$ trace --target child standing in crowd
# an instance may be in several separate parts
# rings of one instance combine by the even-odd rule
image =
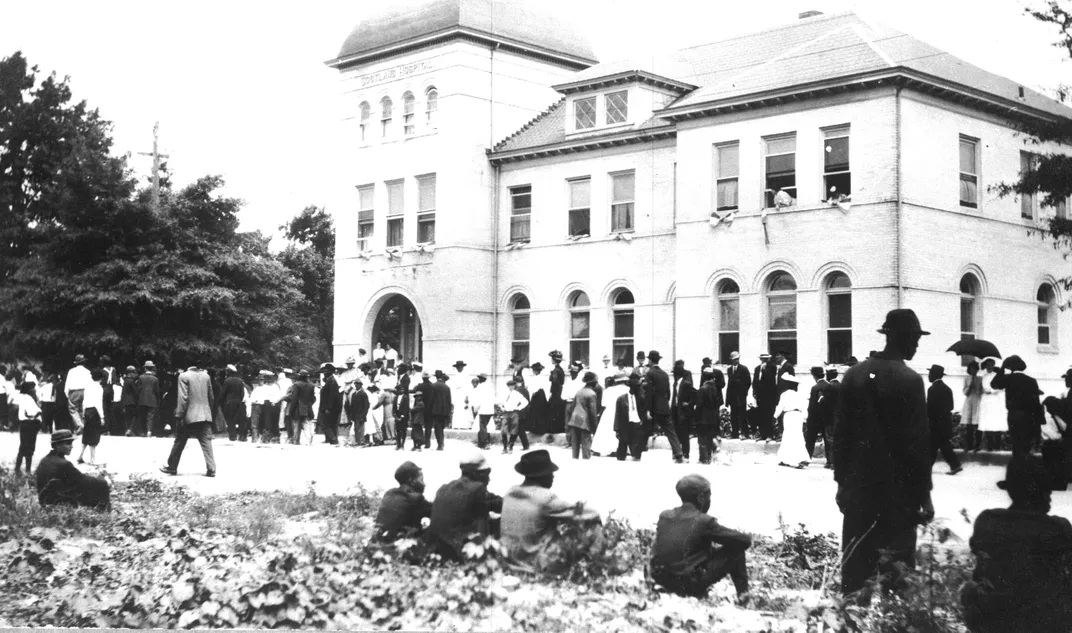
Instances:
[[[90,455],[89,464],[96,464],[95,452],[101,437],[103,421],[103,389],[102,382],[106,375],[101,369],[94,369],[91,374],[91,380],[85,388],[83,396],[83,416],[85,425],[82,437],[82,450],[78,459],[79,464],[85,463],[83,459],[88,446]]]
[[[41,410],[41,424],[45,433],[52,433],[53,429],[55,410],[55,386],[56,378],[54,374],[48,374],[36,388],[38,404]]]
[[[35,384],[24,382],[16,399],[20,429],[20,443],[15,465],[15,469],[17,474],[22,460],[26,460],[26,467],[25,471],[28,476],[31,472],[31,464],[36,444],[37,434],[39,430],[41,411],[36,403],[32,394]]]

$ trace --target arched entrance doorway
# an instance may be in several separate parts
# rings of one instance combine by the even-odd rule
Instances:
[[[373,346],[378,342],[383,344],[385,349],[388,343],[398,351],[401,359],[408,361],[422,359],[422,330],[419,316],[413,304],[402,295],[394,295],[387,300],[380,309],[373,324],[372,339]]]

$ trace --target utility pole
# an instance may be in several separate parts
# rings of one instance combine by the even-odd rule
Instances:
[[[152,167],[152,191],[151,206],[154,213],[159,213],[160,180],[159,174],[161,158],[169,158],[168,154],[160,154],[158,150],[158,138],[159,122],[154,123],[153,134],[153,149],[152,153],[139,152],[140,155],[148,156],[152,156],[153,160]]]

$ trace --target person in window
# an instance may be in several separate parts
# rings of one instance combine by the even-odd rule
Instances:
[[[1022,456],[1030,453],[1039,440],[1040,428],[1044,422],[1043,411],[1038,396],[1042,393],[1036,380],[1024,373],[1026,365],[1018,355],[1006,357],[991,384],[992,388],[1004,390],[1007,413],[1007,422],[1014,456]]]
[[[68,430],[61,430],[53,433],[51,437],[52,451],[39,463],[36,473],[36,485],[41,506],[53,505],[82,506],[100,510],[110,510],[110,491],[108,483],[102,479],[88,476],[80,472],[77,467],[65,458],[73,451],[74,435]]]
[[[711,486],[709,480],[700,475],[690,474],[680,479],[676,485],[676,491],[682,502],[682,506],[662,512],[657,523],[651,568],[653,579],[669,591],[684,596],[705,597],[712,585],[728,575],[733,582],[740,602],[747,602],[749,587],[746,553],[752,542],[750,535],[724,527],[708,513],[711,505]]]
[[[979,430],[980,401],[983,395],[982,379],[979,375],[980,364],[973,360],[967,365],[962,390],[964,400],[961,415],[961,424],[965,430],[965,452],[971,451],[976,453],[980,450],[982,442],[982,434]]]
[[[425,483],[422,469],[412,462],[406,461],[398,467],[394,475],[399,486],[384,493],[374,525],[373,542],[392,542],[406,535],[415,535],[421,531],[423,519],[431,516],[432,506],[424,497]]]
[[[1005,633],[1072,630],[1072,526],[1066,518],[1050,515],[1050,481],[1043,464],[1033,455],[1018,455],[1008,464],[1005,482],[1012,504],[1007,508],[984,510],[976,519],[969,544],[977,560],[972,581],[965,585],[961,594],[966,624],[972,633]]]

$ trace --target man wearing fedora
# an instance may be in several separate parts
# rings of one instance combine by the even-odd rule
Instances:
[[[222,385],[218,401],[227,425],[229,439],[233,442],[237,439],[241,441],[247,441],[248,427],[246,423],[244,402],[246,394],[245,385],[241,378],[235,365],[229,363],[226,367],[226,377]]]
[[[640,376],[633,372],[626,378],[628,385],[628,392],[619,395],[615,403],[614,430],[617,435],[619,442],[616,456],[619,461],[624,461],[627,455],[631,455],[633,461],[640,461],[651,426],[651,421],[648,412],[648,406]]]
[[[216,477],[216,467],[212,444],[214,429],[212,414],[214,396],[211,381],[208,373],[195,364],[178,376],[178,399],[175,413],[177,422],[176,437],[166,465],[160,469],[165,474],[176,475],[180,459],[189,438],[194,437],[199,441],[204,457],[207,477]]]
[[[426,400],[426,415],[430,418],[431,426],[434,431],[438,451],[444,450],[444,430],[452,415],[454,408],[451,389],[447,384],[449,377],[441,370],[435,370],[436,382],[432,384],[430,404]],[[426,441],[426,447],[430,448],[430,436]]]
[[[773,439],[773,419],[779,396],[777,369],[769,353],[762,353],[759,357],[761,362],[754,370],[752,381],[753,395],[757,405],[753,411],[754,418],[753,425],[757,434],[757,441],[769,441]]]
[[[313,420],[314,414],[313,407],[316,397],[314,385],[309,382],[309,372],[303,368],[297,374],[297,381],[292,385],[286,412],[292,426],[292,443],[296,445],[302,444],[311,445],[314,437]]]
[[[143,365],[143,373],[138,377],[135,387],[135,392],[137,404],[137,434],[144,436],[148,433],[154,436],[160,436],[162,431],[158,426],[158,408],[162,400],[160,379],[155,375],[156,367],[152,360],[146,360]]]
[[[648,370],[644,378],[646,391],[648,395],[653,425],[654,429],[661,431],[670,443],[674,463],[684,463],[681,445],[676,432],[671,423],[671,392],[669,376],[659,365],[662,356],[657,350],[653,350],[648,353]]]
[[[521,484],[510,489],[502,500],[501,539],[509,561],[525,570],[558,573],[566,570],[566,561],[555,549],[558,539],[557,524],[568,520],[590,525],[588,548],[598,548],[602,542],[602,531],[599,525],[599,514],[591,511],[576,511],[576,504],[560,499],[551,490],[558,467],[551,460],[547,450],[540,449],[523,454],[514,469],[525,478]]]
[[[693,430],[693,419],[695,408],[696,388],[694,384],[692,372],[685,368],[684,361],[679,359],[675,362],[672,370],[673,378],[673,383],[671,395],[671,417],[681,450],[682,459],[687,462],[690,458],[691,448],[691,437]]]
[[[931,469],[933,464],[925,393],[922,378],[904,363],[915,356],[921,337],[930,333],[923,330],[915,313],[909,309],[896,309],[889,312],[880,331],[886,338],[885,349],[850,369],[844,376],[834,434],[835,481],[839,484],[836,500],[843,515],[843,535],[842,593],[849,594],[865,589],[876,573],[884,587],[890,588],[898,584],[903,567],[913,568],[917,526],[933,518]]]
[[[1042,427],[1045,423],[1045,414],[1039,398],[1041,391],[1036,380],[1026,374],[1026,363],[1017,355],[1011,355],[1004,360],[991,384],[993,389],[1005,391],[1008,426],[1014,457],[1022,457],[1030,454],[1039,441]]]
[[[430,448],[433,426],[428,407],[433,397],[434,385],[430,382],[431,374],[427,371],[421,370],[419,376],[417,384],[411,388],[413,399],[411,406],[411,435],[413,439],[413,451],[419,451],[423,448]],[[415,363],[414,367],[419,369],[420,365]]]
[[[583,386],[578,390],[573,399],[573,405],[568,423],[570,429],[572,456],[574,460],[581,456],[586,460],[591,458],[592,435],[598,422],[598,407],[595,389],[598,378],[594,372],[588,370],[582,378]]]
[[[85,366],[86,358],[81,353],[74,357],[74,365],[68,372],[64,385],[64,389],[68,403],[68,408],[72,421],[74,434],[80,434],[84,428],[83,409],[84,389],[93,380],[89,371]]]
[[[323,379],[320,391],[317,416],[318,426],[324,434],[326,444],[338,446],[338,428],[339,418],[343,408],[343,400],[338,383],[335,377],[335,366],[331,363],[323,363],[320,368]]]
[[[738,439],[748,434],[747,409],[747,399],[751,384],[751,375],[748,369],[740,364],[740,353],[734,350],[730,355],[730,364],[726,371],[727,375],[726,402],[730,411],[731,429],[731,439]]]
[[[491,467],[482,452],[478,451],[460,461],[461,477],[440,487],[435,496],[430,516],[430,523],[426,532],[426,539],[436,553],[446,560],[461,560],[463,546],[471,534],[478,534],[482,537],[495,536],[497,531],[492,523],[490,513],[502,514],[502,498],[487,491]]]
[[[373,541],[380,542],[392,542],[408,534],[416,535],[422,528],[422,520],[431,516],[432,504],[424,498],[425,483],[422,469],[411,461],[406,461],[398,467],[394,476],[399,486],[384,493],[374,524]]]
[[[74,435],[68,430],[61,430],[53,433],[51,437],[52,451],[40,461],[36,473],[36,485],[40,504],[44,506],[49,505],[59,505],[82,506],[102,510],[110,510],[110,491],[108,483],[102,479],[85,475],[73,464],[65,458],[73,451]]]
[[[932,465],[936,459],[939,451],[950,468],[950,475],[955,475],[963,470],[962,466],[951,445],[951,439],[953,431],[952,411],[954,404],[952,390],[944,383],[945,369],[940,365],[934,364],[929,370],[928,379],[931,384],[927,393],[927,415],[930,427],[931,453]]]

